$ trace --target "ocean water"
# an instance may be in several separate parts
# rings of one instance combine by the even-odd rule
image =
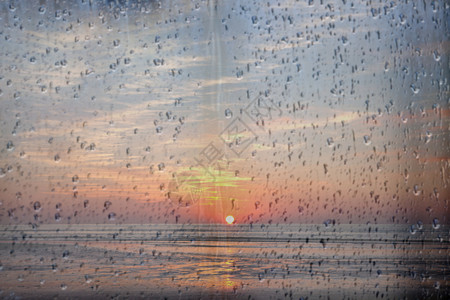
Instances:
[[[71,298],[96,299],[259,299],[448,299],[450,294],[449,281],[449,226],[434,227],[428,226],[412,231],[409,226],[391,225],[233,225],[54,225],[26,226],[0,226],[0,297],[4,299],[67,299]]]

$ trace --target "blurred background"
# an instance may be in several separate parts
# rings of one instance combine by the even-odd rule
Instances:
[[[264,1],[23,1],[0,2],[0,220],[1,224],[86,223],[224,223],[226,215],[233,215],[237,224],[262,223],[300,223],[447,224],[450,173],[449,138],[449,3],[445,1]]]

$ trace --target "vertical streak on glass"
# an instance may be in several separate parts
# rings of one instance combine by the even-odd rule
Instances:
[[[218,6],[216,0],[212,0],[208,2],[208,29],[211,43],[211,47],[209,47],[210,55],[209,77],[208,80],[212,81],[214,86],[213,94],[209,97],[205,98],[209,100],[208,107],[212,112],[212,119],[215,121],[208,125],[212,131],[213,137],[221,131],[219,127],[220,123],[216,121],[222,119],[221,111],[223,111],[222,107],[223,99],[223,91],[222,87],[224,74],[222,68],[223,63],[222,59],[222,50],[223,44],[221,39],[220,26],[220,17],[218,13]],[[215,186],[214,190],[217,194],[219,201],[218,205],[215,206],[216,210],[215,214],[220,216],[223,212],[223,206],[221,194],[221,186]]]

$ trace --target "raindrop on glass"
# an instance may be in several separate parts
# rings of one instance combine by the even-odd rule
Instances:
[[[41,203],[39,201],[35,201],[37,202],[34,202],[33,207],[35,211],[40,211],[41,207]]]
[[[439,53],[436,49],[433,53],[434,60],[436,61],[440,61],[441,57],[440,53]]]
[[[9,151],[13,151],[15,147],[12,141],[9,141],[6,146],[6,149]]]
[[[61,217],[60,213],[55,213],[55,217],[54,215],[55,221],[59,222],[60,220],[61,222]]]
[[[108,214],[108,220],[113,221],[116,219],[116,214],[113,212],[112,212]]]
[[[436,218],[434,218],[432,224],[433,229],[438,229],[440,228],[440,224],[438,219]]]
[[[106,210],[110,208],[109,207],[112,205],[111,201],[108,200],[104,202],[104,207]]]
[[[231,110],[228,108],[225,110],[225,117],[228,119],[232,118],[233,114]]]
[[[413,193],[415,196],[419,196],[421,193],[420,187],[418,185],[414,185],[413,189]]]
[[[424,229],[423,228],[423,222],[419,220],[418,222],[417,220],[417,228],[420,230]]]
[[[414,94],[418,94],[420,92],[420,88],[415,85],[416,84],[411,84],[410,87],[412,91]]]
[[[334,142],[333,137],[332,139],[331,137],[327,139],[327,143],[328,147],[333,147],[334,146]]]

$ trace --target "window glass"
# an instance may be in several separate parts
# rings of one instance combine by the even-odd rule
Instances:
[[[448,277],[450,151],[449,146],[449,3],[445,1],[234,1],[10,0],[0,3],[0,297],[73,297],[264,298],[445,298],[449,296]]]

